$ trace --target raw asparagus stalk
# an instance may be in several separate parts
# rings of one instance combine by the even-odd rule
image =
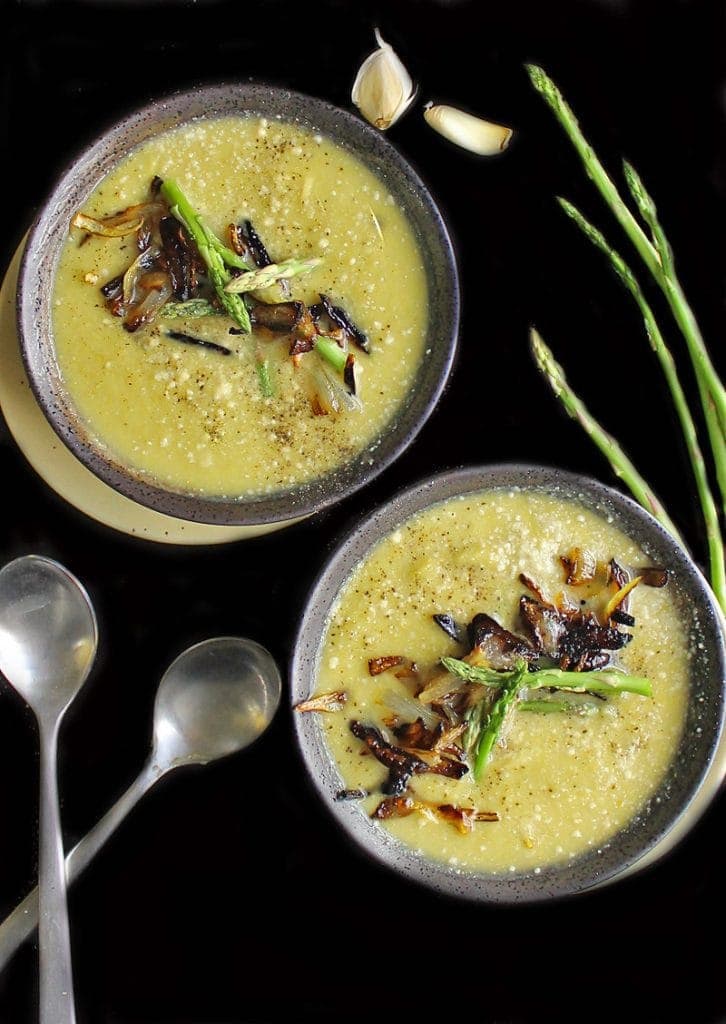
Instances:
[[[664,340],[653,313],[632,271],[617,251],[608,244],[601,232],[588,221],[576,207],[560,197],[559,203],[591,242],[607,256],[616,274],[634,298],[643,317],[647,335],[665,376],[681,427],[694,475],[706,529],[709,557],[711,585],[722,609],[726,610],[726,567],[724,561],[724,549],[717,508],[709,484],[705,461],[698,440],[696,428],[671,353]],[[721,473],[726,480],[726,456],[720,465]],[[668,246],[664,240],[661,245]]]
[[[597,421],[568,383],[564,372],[535,328],[531,328],[530,335],[531,348],[538,367],[545,377],[568,414],[578,422],[607,459],[615,475],[624,482],[638,502],[651,513],[681,546],[685,545],[674,523],[648,483],[640,474],[620,445]]]
[[[726,392],[712,364],[696,320],[675,274],[671,251],[656,215],[655,205],[630,165],[625,165],[628,184],[641,214],[653,232],[653,242],[649,239],[620,195],[617,188],[583,134],[573,112],[557,87],[541,67],[527,64],[527,70],[533,84],[551,108],[579,155],[587,173],[628,235],[651,274],[665,295],[686,342],[699,384],[700,395],[712,445],[723,450],[726,425]],[[722,491],[726,494],[726,480],[719,480]]]
[[[632,165],[624,161],[624,173],[628,186],[642,217],[649,227],[662,265],[664,282],[661,286],[665,292],[676,320],[686,341],[696,374],[696,380],[714,458],[715,467],[723,502],[726,502],[726,417],[724,413],[724,389],[711,363],[695,317],[686,300],[675,273],[671,247],[659,221],[655,204]]]

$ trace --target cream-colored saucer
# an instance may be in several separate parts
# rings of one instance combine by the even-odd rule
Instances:
[[[116,492],[87,469],[58,438],[37,403],[29,385],[20,354],[16,326],[15,299],[18,273],[24,241],[15,253],[0,289],[0,407],[12,436],[27,460],[48,486],[73,506],[96,521],[127,534],[163,543],[191,545],[218,544],[254,537],[288,525],[294,520],[269,525],[233,527],[199,524],[155,512]]]

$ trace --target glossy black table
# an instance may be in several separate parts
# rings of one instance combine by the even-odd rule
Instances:
[[[460,260],[464,303],[460,357],[435,414],[410,449],[372,484],[337,508],[267,538],[216,547],[175,547],[133,539],[88,519],[52,492],[29,466],[6,431],[0,444],[0,561],[33,550],[61,560],[85,582],[98,608],[102,646],[90,681],[68,715],[61,743],[61,786],[67,842],[82,836],[134,777],[148,752],[153,696],[164,667],[187,644],[214,634],[241,633],[265,643],[285,667],[308,587],[327,552],[360,513],[373,508],[400,487],[443,468],[471,463],[523,461],[561,465],[619,485],[579,427],[564,416],[534,367],[527,346],[528,327],[535,322],[596,415],[617,435],[674,516],[698,562],[704,564],[705,546],[692,479],[669,402],[634,306],[554,203],[556,193],[572,198],[628,256],[631,251],[523,70],[525,60],[540,63],[558,80],[613,174],[626,154],[651,188],[674,246],[682,280],[715,357],[723,369],[726,191],[723,14],[720,4],[665,0],[562,0],[554,3],[409,0],[385,4],[330,2],[13,2],[4,4],[0,143],[6,174],[0,253],[6,266],[58,169],[106,123],[164,91],[205,81],[252,79],[282,84],[349,107],[354,71],[373,46],[373,25],[395,46],[421,87],[418,104],[388,134],[432,188],[447,218]],[[79,1024],[222,1024],[301,1020],[454,1019],[530,1024],[548,1021],[683,1021],[716,1024],[726,1018],[718,927],[724,907],[723,796],[667,860],[621,884],[558,906],[509,909],[466,905],[429,894],[372,864],[336,832],[306,779],[293,740],[290,710],[284,705],[270,731],[247,753],[204,769],[186,769],[163,780],[134,812],[70,893]],[[0,915],[11,909],[35,881],[38,754],[33,719],[6,686],[0,688]],[[426,127],[420,110],[427,99],[458,104],[514,127],[516,135],[504,156],[484,161],[454,148]],[[0,977],[0,1023],[23,1024],[37,1019],[36,947],[30,942]],[[667,330],[690,394],[694,391],[679,336]]]

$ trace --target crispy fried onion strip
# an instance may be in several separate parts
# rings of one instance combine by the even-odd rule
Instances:
[[[313,712],[333,712],[341,710],[347,700],[347,693],[341,690],[318,695],[304,701],[300,702],[295,706],[294,710],[302,713]]]
[[[500,820],[499,813],[491,811],[484,811],[448,804],[439,804],[419,798],[410,794],[388,797],[379,803],[370,816],[381,821],[396,817],[405,817],[415,812],[422,813],[430,817],[441,819],[451,824],[462,834],[470,833],[477,821],[495,822]]]

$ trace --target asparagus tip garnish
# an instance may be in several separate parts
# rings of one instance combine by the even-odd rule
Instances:
[[[274,263],[258,269],[244,272],[235,277],[231,278],[225,286],[225,291],[230,294],[236,294],[264,289],[276,283],[311,271],[322,263],[322,259],[317,257],[303,259],[292,258],[276,264]]]

